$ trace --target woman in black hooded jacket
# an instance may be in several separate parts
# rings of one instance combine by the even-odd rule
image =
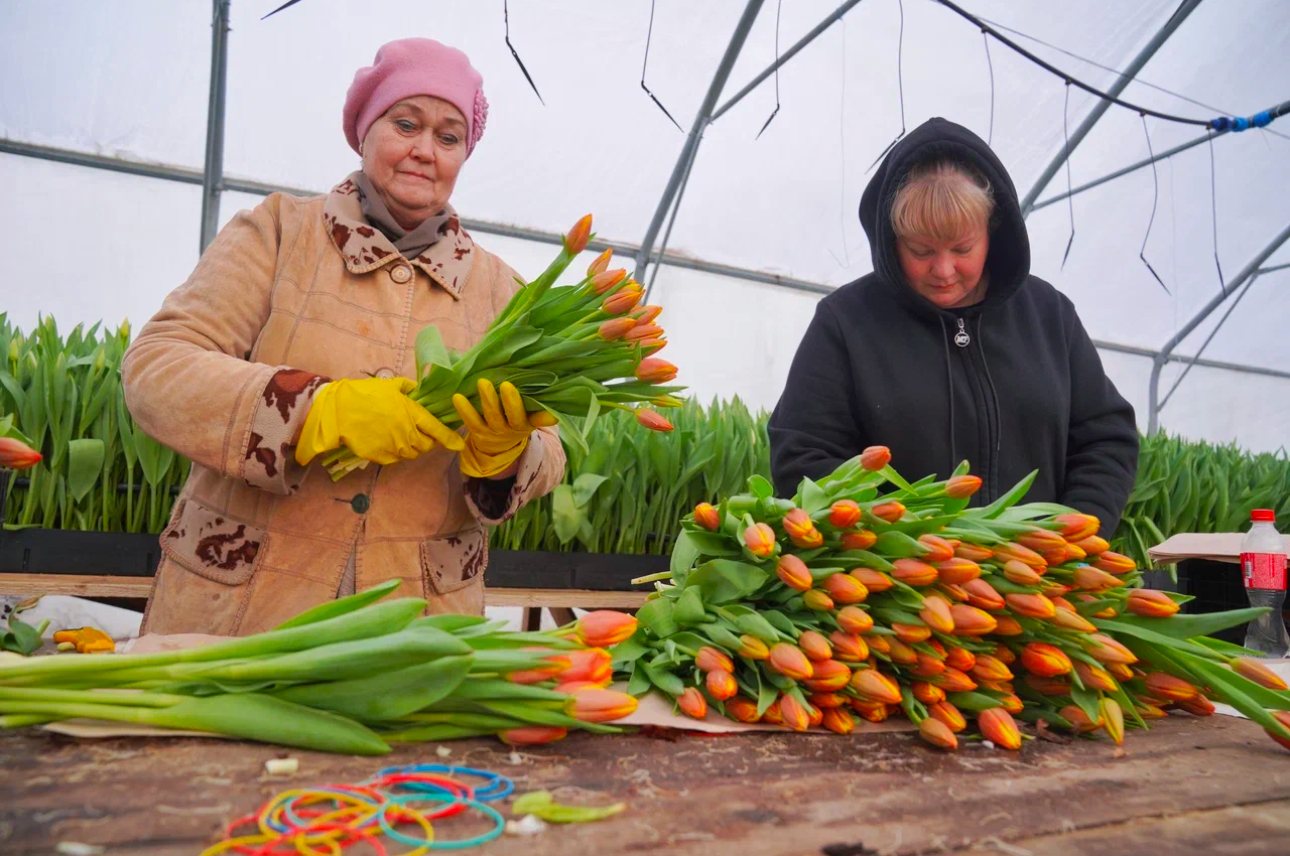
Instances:
[[[1034,469],[1039,471],[1026,500],[1059,502],[1100,518],[1103,538],[1114,533],[1135,479],[1139,442],[1132,408],[1105,375],[1099,356],[1068,298],[1030,272],[1029,242],[1013,182],[994,152],[975,133],[936,117],[921,125],[891,150],[863,194],[859,215],[872,249],[874,272],[823,298],[792,363],[785,390],[770,421],[772,471],[778,493],[791,496],[802,477],[820,478],[870,445],[888,445],[895,466],[910,477],[947,476],[965,458],[984,482],[973,503],[989,503]]]

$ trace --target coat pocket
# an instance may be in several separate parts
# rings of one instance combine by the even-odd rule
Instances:
[[[477,527],[460,531],[452,535],[438,537],[422,541],[420,551],[422,570],[428,587],[441,595],[458,590],[473,583],[481,576],[488,562],[488,543],[487,534],[483,528]]]
[[[266,527],[235,520],[192,499],[183,499],[176,510],[169,525],[160,538],[163,553],[182,568],[210,580],[229,586],[243,585],[249,581],[259,566],[258,559],[263,555],[267,532]]]

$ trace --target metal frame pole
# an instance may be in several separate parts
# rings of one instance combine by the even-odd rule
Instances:
[[[704,128],[710,120],[713,110],[762,4],[763,0],[749,0],[742,14],[697,114],[646,233],[636,257],[635,278],[639,281],[644,278],[651,250],[679,188],[682,178],[696,155],[699,142]]]
[[[223,155],[230,0],[213,0],[211,66],[204,168],[202,182],[202,196],[200,252],[204,252],[218,231],[223,172]]]
[[[1113,103],[1106,99],[1101,99],[1071,135],[1058,154],[1045,169],[1021,202],[1021,211],[1024,219],[1031,212],[1035,201],[1074,151]],[[1199,4],[1202,0],[1184,0],[1177,10],[1128,65],[1113,85],[1106,91],[1113,98],[1120,95],[1138,73]]]
[[[1161,371],[1175,348],[1211,314],[1226,301],[1229,296],[1249,278],[1258,274],[1262,264],[1290,238],[1290,223],[1268,244],[1213,298],[1164,345],[1157,356],[1153,358],[1153,365],[1149,383],[1148,408],[1148,434],[1157,433],[1159,426],[1159,384]]]

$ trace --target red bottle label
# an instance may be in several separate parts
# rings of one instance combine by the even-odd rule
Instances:
[[[1242,553],[1240,559],[1244,584],[1247,589],[1286,590],[1287,574],[1287,557],[1283,554],[1255,553]]]

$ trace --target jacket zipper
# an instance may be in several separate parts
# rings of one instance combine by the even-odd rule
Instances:
[[[999,428],[994,425],[991,410],[987,406],[986,419],[987,430],[986,443],[986,461],[982,463],[978,471],[983,475],[985,499],[989,502],[994,500],[998,489],[997,468],[997,461],[994,451],[994,439]],[[957,331],[954,336],[954,344],[962,349],[967,349],[973,340],[967,329],[965,319],[961,317],[956,318]],[[983,386],[982,393],[988,406],[995,403],[990,400],[994,394]]]

